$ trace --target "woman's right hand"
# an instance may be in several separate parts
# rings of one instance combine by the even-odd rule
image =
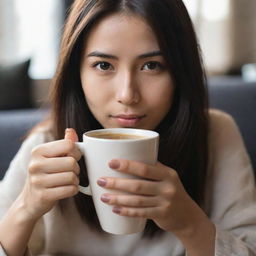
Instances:
[[[58,200],[74,196],[78,191],[79,178],[78,177],[80,170],[79,166],[77,162],[81,157],[81,153],[74,143],[78,140],[77,135],[74,129],[67,129],[65,133],[65,139],[51,142],[40,145],[33,149],[28,169],[28,176],[23,191],[20,195],[26,210],[27,217],[36,220],[47,212],[52,209],[52,208]]]

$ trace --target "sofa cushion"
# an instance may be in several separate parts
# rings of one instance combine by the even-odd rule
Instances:
[[[28,108],[32,106],[31,100],[31,96],[30,79],[28,75],[28,71],[30,60],[28,60],[23,62],[7,66],[0,66],[0,109],[3,110],[13,109]]]

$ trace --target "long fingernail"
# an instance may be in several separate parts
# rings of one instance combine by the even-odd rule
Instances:
[[[104,187],[107,183],[106,179],[100,178],[101,179],[97,180],[97,184],[100,186]]]
[[[109,163],[109,167],[113,169],[118,169],[120,166],[120,162],[117,160],[111,160]]]

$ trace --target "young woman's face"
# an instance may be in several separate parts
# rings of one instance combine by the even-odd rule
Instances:
[[[156,36],[148,25],[141,19],[135,16],[128,16],[117,14],[103,19],[91,32],[85,46],[85,50],[82,57],[81,70],[81,78],[83,90],[90,110],[94,116],[104,128],[120,127],[124,127],[146,129],[155,129],[169,111],[173,100],[174,88],[173,82],[158,44]]]

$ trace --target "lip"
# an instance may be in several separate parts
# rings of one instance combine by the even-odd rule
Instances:
[[[127,127],[133,127],[137,125],[146,115],[129,114],[121,114],[112,116],[111,117],[115,119],[120,126]]]

